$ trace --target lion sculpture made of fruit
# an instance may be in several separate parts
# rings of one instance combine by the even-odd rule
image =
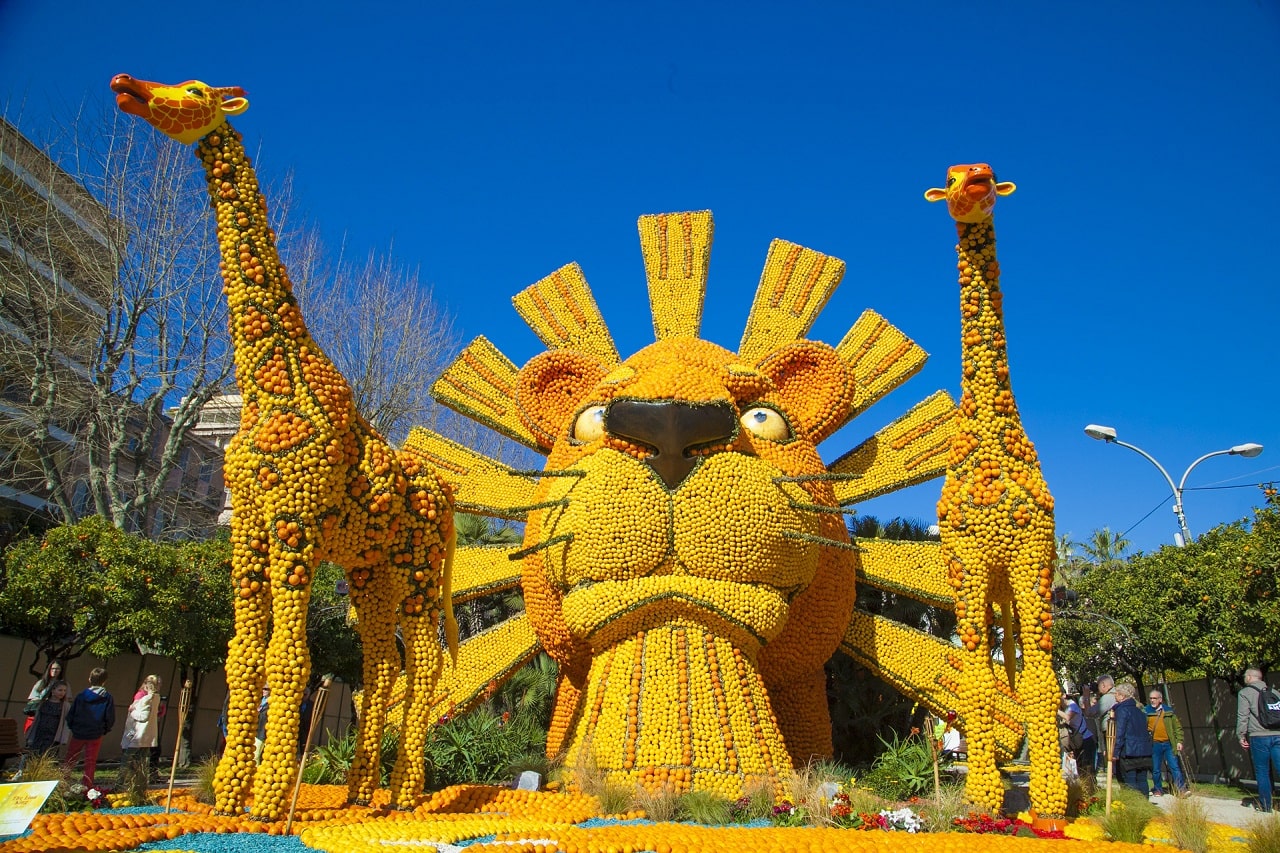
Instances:
[[[859,501],[944,475],[957,421],[955,405],[943,391],[932,395],[828,466],[821,461],[816,445],[921,369],[925,352],[874,312],[864,311],[836,347],[803,338],[842,278],[844,262],[783,240],[772,243],[737,353],[698,338],[713,227],[707,211],[642,216],[639,229],[657,341],[621,360],[580,268],[568,264],[515,296],[515,308],[549,348],[520,369],[483,337],[470,344],[432,389],[438,400],[549,457],[544,471],[515,471],[426,430],[415,430],[405,448],[431,464],[451,484],[459,510],[527,522],[522,546],[459,548],[454,604],[521,586],[527,611],[463,643],[456,668],[447,664],[434,705],[440,718],[466,712],[541,648],[560,665],[557,695],[547,749],[570,767],[596,767],[617,781],[737,793],[756,777],[777,778],[810,758],[832,753],[822,665],[840,650],[936,713],[966,710],[959,691],[964,664],[958,649],[937,637],[853,608],[855,583],[865,583],[951,610],[955,600],[938,543],[850,541],[841,515]],[[1025,731],[1019,696],[997,677],[988,718],[998,755],[1013,755]]]

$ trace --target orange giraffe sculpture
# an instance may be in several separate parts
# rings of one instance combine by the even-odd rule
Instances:
[[[447,589],[454,539],[450,491],[434,470],[392,448],[354,409],[350,387],[307,332],[278,253],[255,172],[226,116],[241,113],[249,106],[241,88],[213,88],[195,80],[167,87],[119,74],[111,83],[120,110],[140,117],[181,143],[196,143],[216,216],[238,384],[244,397],[241,425],[226,454],[225,478],[232,495],[233,580],[236,587],[235,632],[226,661],[229,689],[227,747],[215,778],[216,810],[225,814],[240,813],[253,781],[253,816],[263,819],[279,819],[294,781],[301,695],[310,669],[305,619],[314,569],[324,559],[345,567],[363,649],[364,692],[356,755],[350,774],[349,797],[368,804],[379,781],[379,749],[390,691],[401,666],[395,633],[398,621],[403,629],[408,690],[400,750],[391,782],[393,804],[413,808],[422,794],[425,772],[423,758],[428,702],[443,660],[436,630],[443,602],[452,651],[457,647]],[[264,681],[270,688],[265,751],[255,773],[254,757],[259,697]]]
[[[946,476],[938,507],[941,541],[955,594],[958,629],[966,659],[961,681],[962,716],[970,753],[966,795],[974,803],[993,809],[1001,805],[1002,788],[995,764],[993,709],[997,682],[993,671],[992,640],[996,607],[1000,612],[1003,630],[1002,651],[1009,682],[1026,708],[1032,767],[1030,791],[1033,808],[1045,815],[1065,814],[1066,792],[1060,769],[1056,714],[1059,697],[1052,665],[1050,590],[1055,555],[1053,501],[1044,482],[1035,450],[1024,431],[1010,385],[992,213],[997,196],[1013,193],[1014,183],[998,183],[988,164],[951,166],[945,189],[929,189],[924,196],[930,201],[945,200],[957,227],[962,323],[962,387],[958,432],[952,440]],[[1020,642],[1021,671],[1017,667],[1014,637]]]

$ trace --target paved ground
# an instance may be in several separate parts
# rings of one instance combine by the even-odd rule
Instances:
[[[1262,816],[1250,805],[1241,805],[1241,798],[1229,799],[1205,796],[1193,793],[1193,797],[1201,802],[1208,812],[1210,821],[1243,829],[1250,821]],[[1153,797],[1151,801],[1162,809],[1167,811],[1177,799],[1172,796],[1166,795],[1161,797]]]

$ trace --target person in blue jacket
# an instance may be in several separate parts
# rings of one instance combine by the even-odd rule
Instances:
[[[115,721],[114,699],[104,686],[107,675],[105,668],[98,667],[92,670],[89,676],[89,686],[74,698],[66,719],[66,723],[71,735],[68,745],[65,762],[68,767],[73,766],[78,754],[83,751],[84,757],[84,770],[81,782],[88,788],[93,788],[98,753],[103,736],[113,728]]]
[[[1149,776],[1152,765],[1153,746],[1146,715],[1142,706],[1135,702],[1135,689],[1132,684],[1122,683],[1115,686],[1116,701],[1112,711],[1115,724],[1115,740],[1111,758],[1118,763],[1114,766],[1122,773],[1124,784],[1142,793],[1144,797],[1150,795]]]

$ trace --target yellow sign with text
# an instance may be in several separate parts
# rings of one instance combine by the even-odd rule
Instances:
[[[24,783],[0,784],[0,835],[16,835],[24,832],[47,798],[57,785],[56,780]]]

